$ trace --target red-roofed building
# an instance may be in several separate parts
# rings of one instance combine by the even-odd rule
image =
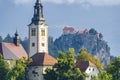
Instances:
[[[28,71],[29,71],[28,80],[43,80],[43,74],[45,74],[45,70],[48,68],[52,69],[52,67],[56,62],[57,64],[57,60],[53,57],[51,56],[47,53],[37,53],[31,57],[32,59],[32,63],[29,64]],[[36,76],[38,77],[35,77]]]
[[[17,47],[14,43],[6,43],[2,42],[1,44],[0,42],[0,52],[5,60],[11,60],[12,59],[17,60],[23,57],[26,57],[27,59],[28,56],[26,52],[20,43],[19,47],[18,45]]]
[[[80,30],[76,33],[80,34],[84,34],[84,31],[82,30]]]
[[[96,65],[89,61],[82,61],[78,60],[76,63],[76,67],[78,68],[83,72],[87,73],[88,77],[86,77],[86,80],[91,80],[92,77],[97,76],[98,76],[99,72],[98,67],[97,69]]]
[[[84,34],[89,33],[89,30],[87,29],[83,30],[80,30],[76,33],[79,34]]]
[[[32,20],[32,22],[28,25],[29,31],[29,53],[28,53],[30,58],[32,58],[32,62],[29,65],[27,69],[27,80],[44,80],[43,74],[45,74],[45,69],[48,68],[52,68],[55,63],[57,63],[57,60],[53,57],[48,54],[49,53],[48,50],[48,26],[45,22],[45,20],[43,16],[43,7],[41,1],[42,0],[36,0],[35,6],[34,9],[34,14]]]
[[[84,33],[89,33],[89,31],[90,30],[86,29],[85,28]]]
[[[4,42],[0,43],[0,53],[3,57],[10,65],[10,66],[13,64],[10,64],[10,60],[12,59],[17,60],[23,57],[29,58],[28,57],[28,56],[22,45],[20,43],[20,39],[18,34],[16,30],[15,36],[13,41],[15,42],[13,43],[8,43]]]
[[[69,34],[74,34],[75,33],[75,29],[72,27],[64,27],[63,29],[63,33],[64,35]]]

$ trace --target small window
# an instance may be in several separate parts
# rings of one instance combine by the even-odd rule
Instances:
[[[89,67],[89,72],[91,70]]]
[[[43,28],[41,31],[41,36],[45,36],[45,30]]]
[[[45,45],[43,42],[42,44],[43,48]]]
[[[36,28],[32,28],[31,31],[31,36],[36,36]]]
[[[36,46],[35,45],[35,43],[32,43],[32,47]]]

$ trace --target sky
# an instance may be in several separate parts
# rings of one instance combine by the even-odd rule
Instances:
[[[49,36],[53,36],[54,38],[55,39],[62,35],[62,30],[64,26],[68,26],[73,27],[77,30],[81,30],[95,28],[98,32],[103,34],[105,42],[106,40],[111,49],[111,54],[114,56],[120,56],[120,0],[42,0],[42,1],[44,8],[44,17],[49,27]],[[29,25],[33,16],[33,8],[35,1],[36,0],[0,0],[0,35],[4,37],[9,33],[10,34],[13,36],[14,36],[15,31],[18,30],[20,37],[23,39],[28,36],[28,26],[26,25]]]

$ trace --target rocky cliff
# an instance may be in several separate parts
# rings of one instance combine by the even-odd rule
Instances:
[[[76,56],[81,48],[86,48],[88,52],[92,54],[93,56],[98,57],[99,57],[101,61],[104,65],[105,67],[108,63],[109,65],[110,59],[110,48],[107,43],[103,38],[103,35],[102,34],[97,32],[96,30],[92,28],[93,29],[87,30],[88,29],[76,31],[70,28],[65,27],[63,30],[63,34],[57,39],[54,42],[52,37],[49,37],[49,53],[51,53],[51,55],[56,56],[58,55],[55,53],[59,52],[57,51],[60,50],[64,52],[65,52],[70,48],[74,48],[75,50]]]

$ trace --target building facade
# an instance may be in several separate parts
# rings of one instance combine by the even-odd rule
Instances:
[[[42,0],[36,0],[36,2],[34,8],[34,14],[31,22],[28,26],[29,30],[29,58],[32,58],[32,62],[29,65],[27,69],[27,79],[30,80],[44,80],[44,77],[43,76],[45,73],[46,68],[52,68],[52,67],[57,61],[56,59],[49,55],[48,50],[48,27],[43,16],[43,7],[41,1]]]
[[[89,61],[83,61],[79,60],[77,61],[76,62],[76,67],[80,69],[81,71],[86,73],[87,75],[86,80],[92,80],[92,79],[95,75],[97,77],[99,73],[99,71],[96,65]]]
[[[29,28],[29,57],[31,57],[36,53],[43,52],[48,53],[48,27],[46,23],[45,24],[45,20],[43,16],[43,7],[41,1],[42,0],[37,0],[34,7],[34,14],[31,22],[28,26]]]
[[[20,38],[16,30],[15,36],[13,40],[13,43],[4,42],[0,43],[0,54],[3,56],[4,60],[5,60],[11,65],[10,63],[11,59],[18,60],[23,57],[29,58],[28,57],[28,56],[25,50],[21,44],[20,43]]]

